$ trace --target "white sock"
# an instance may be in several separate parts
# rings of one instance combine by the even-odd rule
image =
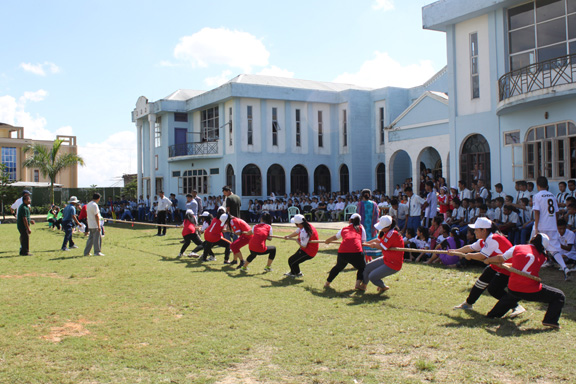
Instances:
[[[555,260],[562,268],[564,270],[567,268],[564,260],[561,254],[559,253],[555,253],[553,256]]]

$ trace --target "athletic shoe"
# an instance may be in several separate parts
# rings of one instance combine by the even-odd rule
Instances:
[[[299,273],[294,277],[303,277],[303,273],[299,272],[301,273]]]
[[[241,262],[240,263],[236,268],[236,269],[240,269],[244,266],[244,262],[243,261]]]
[[[270,267],[265,267],[264,270],[264,272],[271,272],[272,270],[272,268]]]
[[[546,261],[542,264],[541,268],[547,268],[553,266],[553,262],[552,264],[551,262],[547,260],[548,261]]]
[[[176,258],[178,258],[178,259],[182,257],[184,255],[181,253],[179,253]]]
[[[284,274],[284,276],[289,277],[294,277],[298,276],[291,273],[292,272],[288,272]]]
[[[232,263],[228,260],[224,260],[223,264],[231,265],[230,264]]]
[[[194,252],[190,252],[188,255],[188,257],[198,258],[199,256],[198,254]]]
[[[243,266],[241,267],[240,268],[241,273],[242,272],[246,272],[248,270],[247,267]]]
[[[74,249],[75,249],[79,247],[76,245],[74,245],[69,248]]]
[[[90,254],[86,254],[82,255],[86,257],[87,256],[92,256],[92,254],[88,253]]]
[[[235,265],[239,262],[237,260],[234,260],[228,264],[232,265]]]
[[[544,322],[543,321],[542,325],[548,327],[556,329],[560,329],[561,328],[559,324],[546,323]]]
[[[106,255],[100,252],[95,254],[97,255],[95,256],[104,256]]]
[[[216,257],[215,256],[211,256],[206,260],[211,261],[216,261]]]
[[[390,289],[388,286],[384,286],[386,287],[377,287],[377,291],[378,293],[382,293]]]
[[[567,268],[565,268],[564,271],[564,275],[565,281],[570,281],[571,279],[571,275],[570,277],[571,270]]]
[[[61,251],[70,251],[70,249],[66,248],[62,248]]]
[[[474,310],[473,309],[473,305],[469,304],[466,301],[461,304],[457,306],[456,306],[452,309]]]
[[[526,310],[526,309],[520,305],[517,305],[513,310],[511,314],[507,317],[512,318],[514,318],[527,311]]]

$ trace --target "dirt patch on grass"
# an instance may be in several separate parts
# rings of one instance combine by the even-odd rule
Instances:
[[[65,279],[66,278],[55,273],[42,273],[44,274],[38,273],[25,273],[27,274],[17,275],[0,275],[0,278],[8,279],[12,278],[16,279],[20,279],[30,277],[45,277],[61,279]]]
[[[85,336],[90,334],[90,331],[85,328],[86,323],[87,324],[93,323],[85,319],[79,319],[78,322],[68,322],[61,326],[55,327],[51,327],[50,334],[41,336],[41,338],[52,342],[57,343],[61,342],[63,339],[71,337],[80,337]]]
[[[251,349],[249,354],[245,357],[241,363],[235,364],[226,370],[226,376],[222,379],[216,382],[216,384],[257,384],[266,383],[271,384],[270,380],[261,381],[255,378],[257,375],[256,371],[262,367],[273,368],[272,364],[270,362],[272,356],[274,352],[273,348],[268,346],[259,347]]]

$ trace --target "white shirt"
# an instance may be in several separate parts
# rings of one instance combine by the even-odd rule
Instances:
[[[165,196],[163,198],[159,198],[158,201],[157,210],[158,212],[165,211],[169,210],[172,205],[172,204],[169,198]]]
[[[339,210],[344,210],[345,208],[345,202],[340,202],[336,203],[334,210],[338,211]]]
[[[100,220],[100,212],[98,204],[94,201],[92,201],[87,204],[87,209],[86,209],[88,228],[93,229],[99,228]]]
[[[571,259],[576,260],[576,251],[574,248],[574,243],[576,239],[576,235],[571,231],[567,229],[564,234],[565,235],[559,235],[559,241],[562,246],[571,245],[571,247],[570,251],[562,250],[561,249],[562,254],[566,256]]]
[[[517,204],[520,202],[520,199],[526,197],[526,198],[530,198],[530,195],[528,191],[527,190],[525,191],[518,191],[514,203]]]
[[[499,192],[501,193],[495,192],[493,192],[492,195],[492,199],[497,199],[495,198],[499,197],[505,198],[506,197],[506,193],[503,191]]]
[[[518,225],[519,219],[519,217],[517,213],[513,211],[508,215],[503,214],[503,218],[502,222],[505,223],[513,223],[517,225]]]
[[[557,201],[554,195],[546,190],[542,190],[537,193],[533,198],[533,210],[540,212],[538,224],[538,230],[545,231],[557,231],[557,219],[556,214],[558,211],[558,206]]]
[[[438,203],[437,194],[435,189],[432,190],[432,191],[428,193],[426,200],[428,204],[428,205],[425,210],[425,217],[429,218],[433,218],[436,216],[437,212],[437,207]]]
[[[459,200],[461,201],[466,198],[470,199],[471,197],[471,191],[465,188],[463,190],[459,191],[458,197],[459,195]]]
[[[22,197],[21,197],[17,199],[11,206],[12,209],[17,212],[17,211],[21,204],[22,206],[23,201]]]
[[[484,200],[486,200],[487,199],[489,195],[488,191],[485,187],[481,187],[479,193],[479,197],[480,197]]]
[[[414,194],[409,198],[408,202],[409,206],[409,216],[420,216],[421,214],[421,209],[422,203],[423,205],[426,200],[425,200],[421,197],[418,195]]]
[[[398,219],[399,220],[405,220],[409,212],[409,208],[408,205],[402,203],[398,203],[398,210],[395,210],[395,209],[391,207],[389,211],[389,215]]]
[[[188,209],[192,210],[194,216],[197,216],[198,214],[198,204],[196,200],[194,199],[193,198],[190,202],[186,202],[185,207],[187,211]]]

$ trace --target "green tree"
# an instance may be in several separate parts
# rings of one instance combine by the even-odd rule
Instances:
[[[0,207],[2,214],[3,220],[5,220],[5,213],[4,204],[8,196],[8,192],[9,192],[11,187],[10,184],[16,180],[11,180],[9,174],[6,169],[8,167],[4,163],[0,163]]]
[[[124,190],[124,194],[131,198],[137,198],[137,180],[134,180],[125,185]]]
[[[63,141],[58,139],[53,142],[52,148],[41,144],[34,144],[25,148],[24,153],[32,152],[33,154],[24,161],[23,165],[28,168],[37,168],[44,177],[48,177],[50,180],[50,195],[52,204],[54,204],[54,185],[57,175],[62,171],[67,168],[78,165],[84,166],[85,164],[83,159],[79,156],[72,153],[60,154],[60,149]]]

